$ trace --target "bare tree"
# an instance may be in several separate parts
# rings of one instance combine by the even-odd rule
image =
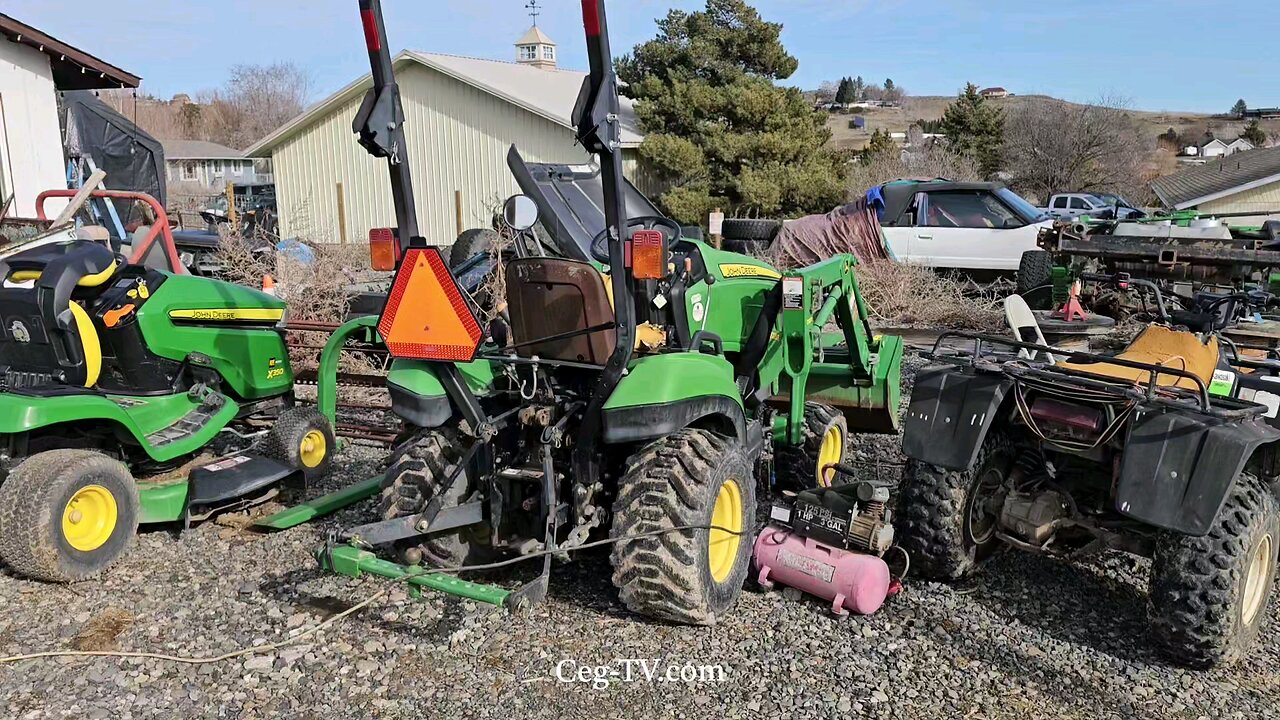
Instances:
[[[200,120],[203,127],[203,138],[239,149],[243,149],[264,137],[303,110],[312,88],[312,79],[309,73],[295,64],[285,62],[268,65],[236,65],[231,70],[231,76],[222,88],[205,95]]]
[[[944,144],[925,138],[918,146],[914,146],[907,152],[864,155],[860,162],[850,167],[848,189],[851,197],[858,197],[870,188],[898,179],[914,178],[925,179],[944,178],[955,181],[979,181],[983,179],[978,163],[971,157],[949,151]]]
[[[1043,198],[1055,192],[1114,191],[1130,196],[1143,196],[1150,173],[1154,143],[1126,111],[1126,103],[1116,98],[1105,98],[1093,105],[1076,105],[1057,101],[1016,106],[1008,108],[1004,128],[1003,167],[1010,175],[1014,186],[1025,193]]]

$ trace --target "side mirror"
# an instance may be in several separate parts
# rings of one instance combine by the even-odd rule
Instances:
[[[527,195],[517,194],[508,198],[503,207],[503,220],[506,225],[515,230],[520,231],[530,230],[537,222],[539,215],[538,207],[535,201]]]

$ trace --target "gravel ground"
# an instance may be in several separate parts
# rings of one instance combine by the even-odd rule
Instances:
[[[1121,718],[1260,718],[1280,716],[1280,607],[1269,608],[1270,622],[1247,666],[1209,672],[1178,670],[1154,656],[1145,643],[1146,562],[1111,553],[1077,566],[1023,554],[1001,554],[976,579],[954,586],[909,581],[905,590],[871,618],[836,619],[815,599],[745,591],[733,614],[712,628],[673,627],[631,616],[617,601],[604,552],[555,569],[548,602],[519,615],[432,593],[416,601],[397,589],[353,616],[276,653],[201,665],[119,658],[62,658],[0,665],[0,718],[218,718],[630,717]],[[57,587],[0,575],[0,654],[71,648],[134,650],[186,655],[217,654],[298,634],[386,587],[376,579],[352,580],[318,573],[310,553],[333,528],[369,519],[359,506],[326,521],[268,536],[209,522],[180,536],[164,530],[143,532],[128,557],[100,582]],[[357,448],[347,453],[330,487],[375,473],[378,454]],[[560,681],[605,665],[624,674],[631,658],[632,681],[607,676],[599,682]],[[863,459],[898,460],[893,438],[862,444]]]

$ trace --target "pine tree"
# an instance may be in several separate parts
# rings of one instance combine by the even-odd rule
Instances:
[[[866,84],[862,77],[863,76],[858,76],[852,81],[853,101],[859,101],[865,99]]]
[[[872,159],[892,154],[896,154],[899,149],[898,145],[895,143],[888,132],[881,129],[876,129],[872,134],[868,144],[863,151],[864,157],[868,159]]]
[[[1001,111],[985,101],[974,84],[968,83],[954,102],[947,107],[941,119],[940,130],[946,136],[949,147],[955,152],[972,157],[977,161],[984,174],[991,175],[999,169],[1004,119]]]
[[[846,105],[854,101],[852,87],[852,82],[848,77],[844,77],[840,81],[835,98],[836,103],[842,105]]]
[[[1231,109],[1230,114],[1238,118],[1242,118],[1247,110],[1247,106],[1245,100],[1242,98],[1237,100]]]
[[[784,216],[829,210],[844,199],[845,157],[828,147],[827,114],[814,109],[799,90],[776,85],[792,75],[799,64],[780,43],[781,24],[767,22],[743,0],[707,0],[705,11],[691,12],[672,10],[658,22],[659,34],[616,62],[624,93],[636,101],[636,115],[645,137],[639,153],[654,171],[672,186],[659,198],[666,211],[682,222],[702,223],[711,209],[719,205],[729,211]]]
[[[1247,125],[1239,137],[1246,140],[1255,147],[1263,147],[1267,141],[1267,134],[1261,129],[1258,119],[1254,118]]]

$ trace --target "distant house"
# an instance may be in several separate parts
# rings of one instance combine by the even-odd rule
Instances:
[[[1253,145],[1242,137],[1229,142],[1216,138],[1211,138],[1198,146],[1197,152],[1191,154],[1207,159],[1231,155],[1237,152],[1255,149]]]
[[[1003,98],[1009,96],[1009,92],[1005,88],[996,86],[998,87],[990,87],[979,90],[979,95],[986,98]]]
[[[190,140],[161,140],[165,154],[167,180],[171,185],[186,191],[186,194],[201,194],[222,192],[228,183],[235,185],[251,184],[271,181],[271,175],[256,172],[253,158],[246,157],[243,152],[213,142]]]
[[[59,91],[138,87],[140,78],[4,14],[0,14],[0,214],[12,217],[35,217],[35,198],[41,191],[67,186],[57,96]],[[47,209],[56,213],[55,204],[51,201]]]
[[[1280,174],[1280,146],[1236,152],[1229,157],[1222,155],[1207,160],[1204,164],[1188,168],[1156,179],[1152,184],[1152,189],[1166,208],[1179,210],[1194,209],[1207,213],[1257,213],[1252,215],[1228,219],[1231,224],[1250,225],[1259,224],[1270,217],[1280,219]]]

